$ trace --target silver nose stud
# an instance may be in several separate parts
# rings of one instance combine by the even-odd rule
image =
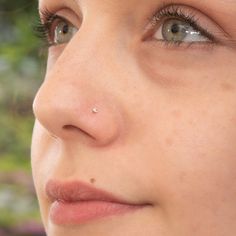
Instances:
[[[92,110],[93,115],[94,114],[98,113],[98,110],[95,106]]]

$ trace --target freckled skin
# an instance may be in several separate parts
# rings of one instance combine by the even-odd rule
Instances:
[[[177,110],[174,110],[172,113],[174,117],[179,118],[181,115],[181,111]]]
[[[234,92],[235,91],[235,87],[231,84],[226,83],[222,83],[221,86],[222,90],[226,92],[229,91],[227,92],[231,91],[229,92]]]
[[[65,5],[61,6],[61,1],[39,0],[40,8],[53,9],[61,9],[57,14],[67,17],[73,25],[79,25],[78,12],[84,16],[80,30],[67,44],[49,48],[48,67],[44,81],[36,96],[33,107],[36,118],[32,142],[32,170],[43,222],[48,236],[90,236],[95,235],[112,236],[236,236],[236,147],[236,78],[236,50],[223,39],[224,45],[215,44],[210,49],[206,46],[168,46],[155,40],[143,40],[147,23],[145,19],[153,14],[153,10],[162,5],[160,1],[115,0],[109,1],[80,1],[80,9],[75,1],[62,1]],[[53,224],[49,216],[51,204],[45,193],[45,185],[50,178],[62,181],[78,180],[102,189],[133,203],[149,203],[151,206],[132,213],[93,221],[82,225],[65,226]],[[218,22],[236,38],[236,30],[232,30],[236,13],[235,2],[212,0],[208,1],[182,0],[181,12],[201,10],[196,12],[199,22],[203,21],[202,26],[214,32],[219,29],[214,22]],[[92,112],[92,108],[98,108],[97,114]],[[186,5],[191,6],[190,10],[186,10]]]
[[[174,142],[172,138],[167,138],[166,141],[167,146],[171,147],[172,145],[173,147]]]

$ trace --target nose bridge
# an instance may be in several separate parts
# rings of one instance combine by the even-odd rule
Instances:
[[[76,75],[72,77],[71,76],[71,80],[80,80],[77,76],[78,74],[82,75],[80,81],[81,82],[86,81],[86,77],[88,76],[89,80],[97,80],[97,82],[103,78],[104,80],[104,73],[109,74],[112,66],[118,59],[117,54],[117,50],[121,42],[117,38],[116,34],[106,18],[102,18],[104,19],[99,18],[95,25],[94,22],[85,22],[82,26],[78,33],[71,41],[67,46],[60,57],[58,59],[54,67],[56,71],[59,70],[63,73],[67,73],[67,69],[72,75]]]
[[[108,54],[110,44],[105,42],[101,31],[95,29],[95,31],[76,35],[66,47],[56,62],[47,73],[45,81],[41,87],[35,99],[33,108],[36,117],[43,126],[51,133],[63,139],[70,137],[82,137],[94,142],[104,145],[109,143],[119,136],[119,131],[122,125],[121,116],[113,95],[109,92],[107,80],[111,71],[111,61],[112,53]]]

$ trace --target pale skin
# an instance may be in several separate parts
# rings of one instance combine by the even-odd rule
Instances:
[[[36,96],[33,107],[36,119],[32,144],[32,170],[44,225],[48,236],[88,236],[92,235],[113,236],[227,236],[236,236],[236,45],[234,41],[236,37],[236,1],[211,0],[207,1],[191,0],[176,0],[174,3],[192,11],[197,15],[198,21],[220,41],[209,46],[207,43],[192,45],[168,46],[156,40],[149,40],[153,36],[144,37],[152,23],[148,20],[156,10],[163,6],[163,0],[92,0],[39,0],[39,9],[46,8],[65,18],[80,29],[67,44],[55,45],[49,48],[48,65],[45,79]],[[56,225],[50,221],[49,214],[50,203],[45,194],[45,184],[49,179],[70,180],[79,180],[110,192],[135,203],[148,202],[151,206],[132,213],[96,220],[82,225],[64,226]],[[91,112],[94,107],[99,112]]]

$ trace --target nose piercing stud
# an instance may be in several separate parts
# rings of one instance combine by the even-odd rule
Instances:
[[[92,111],[92,113],[96,114],[97,112],[98,114],[98,109],[97,108],[93,108]]]

